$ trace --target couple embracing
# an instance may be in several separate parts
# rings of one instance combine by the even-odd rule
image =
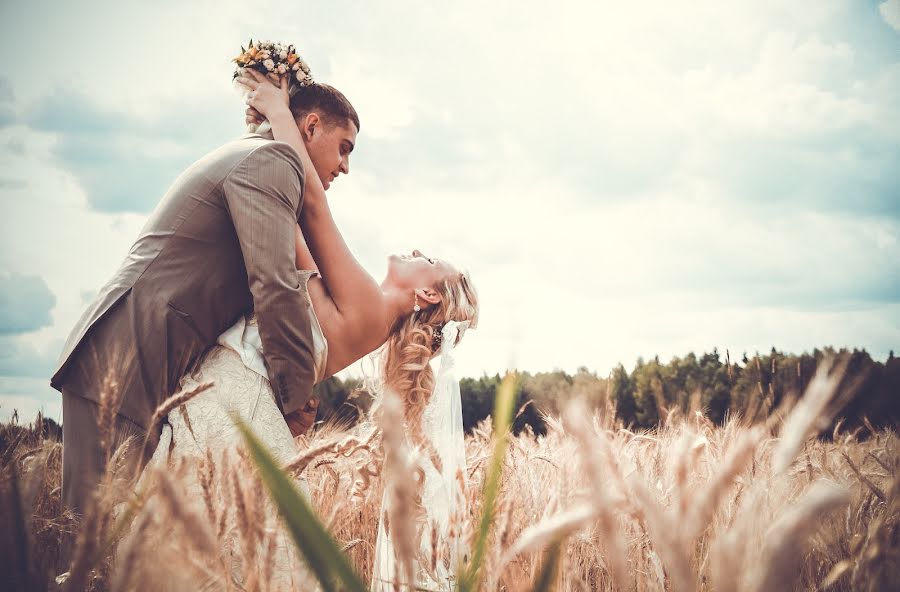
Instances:
[[[414,446],[432,447],[423,419],[436,381],[428,362],[458,341],[466,327],[476,324],[479,304],[469,277],[450,263],[415,251],[389,256],[386,277],[379,283],[366,272],[350,251],[333,220],[325,192],[340,174],[347,174],[361,122],[347,98],[334,87],[272,68],[273,60],[260,60],[238,72],[237,82],[247,87],[247,121],[253,130],[265,118],[263,127],[209,153],[186,169],[163,196],[113,278],[101,289],[70,334],[50,384],[62,392],[64,429],[62,498],[65,508],[84,513],[106,468],[110,439],[119,442],[131,436],[150,445],[132,447],[125,462],[136,474],[149,462],[165,462],[173,452],[198,455],[235,444],[238,435],[229,415],[237,412],[281,461],[297,455],[296,437],[305,433],[314,422],[317,404],[312,395],[313,386],[379,348],[383,386],[403,398],[406,433]],[[151,420],[164,400],[202,384],[212,384],[159,426]],[[376,562],[373,586],[393,579],[391,552]],[[392,546],[379,535],[382,554]],[[101,417],[111,405],[116,415]]]

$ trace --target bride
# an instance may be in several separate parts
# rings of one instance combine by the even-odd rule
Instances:
[[[429,516],[439,526],[439,535],[446,536],[456,475],[461,464],[465,473],[458,385],[452,377],[452,350],[467,327],[477,324],[478,298],[469,277],[447,261],[428,257],[419,251],[389,256],[387,274],[380,284],[365,271],[351,253],[336,226],[329,209],[320,173],[305,175],[304,205],[295,238],[298,283],[306,290],[314,344],[317,383],[381,347],[380,368],[383,387],[402,396],[406,433],[411,445],[437,451],[442,462],[426,463],[422,501]],[[293,435],[306,430],[312,420],[288,423],[277,406],[263,360],[262,347],[254,317],[249,315],[224,332],[197,368],[182,380],[181,393],[208,382],[213,385],[171,413],[148,468],[171,466],[179,456],[201,457],[234,446],[240,439],[229,413],[238,413],[281,463],[298,454]],[[248,123],[254,110],[269,121],[272,137],[294,147],[308,172],[316,171],[306,147],[318,134],[333,133],[333,127],[315,112],[291,113],[287,83],[283,80],[280,89],[250,70],[239,81],[252,89],[248,97]],[[392,589],[397,573],[393,548],[385,527],[380,523],[372,590]],[[434,570],[419,565],[416,585],[430,589],[449,588],[453,564]],[[429,362],[440,354],[445,364],[436,379]],[[349,149],[341,145],[341,171],[348,171]],[[281,556],[277,570],[292,570],[295,564]],[[307,416],[315,414],[315,402],[306,407]],[[298,91],[316,93],[315,85]]]

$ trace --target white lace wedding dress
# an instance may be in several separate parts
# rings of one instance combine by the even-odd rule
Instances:
[[[229,414],[235,413],[246,422],[279,463],[286,462],[297,454],[298,448],[275,399],[263,361],[262,346],[255,317],[249,316],[240,319],[220,336],[218,341],[196,370],[182,379],[181,390],[186,391],[208,382],[214,383],[212,387],[191,399],[183,406],[170,412],[162,429],[159,443],[145,471],[156,469],[172,472],[183,456],[199,462],[206,458],[209,451],[217,461],[224,451],[242,444],[243,439]],[[280,528],[278,547],[272,573],[276,589],[310,589],[315,585],[306,579],[306,574],[291,540],[285,531]],[[311,304],[307,299],[313,335],[317,382],[323,377],[328,351],[327,343]],[[198,500],[198,507],[203,508],[199,478],[179,478],[179,485],[186,489],[186,500]],[[301,287],[305,289],[309,279],[315,272],[298,270]],[[309,498],[305,480],[298,479],[299,489]],[[300,575],[304,581],[296,581]]]

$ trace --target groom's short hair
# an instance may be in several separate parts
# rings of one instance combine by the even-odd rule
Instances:
[[[327,84],[317,82],[311,85],[299,88],[290,99],[290,109],[295,118],[298,119],[312,112],[316,112],[321,118],[331,123],[338,123],[344,126],[347,121],[354,122],[358,133],[360,129],[359,117],[355,109],[342,92]]]

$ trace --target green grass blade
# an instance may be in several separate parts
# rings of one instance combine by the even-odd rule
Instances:
[[[256,437],[244,421],[236,416],[232,417],[243,436],[256,466],[296,544],[325,590],[334,590],[336,581],[340,588],[353,592],[366,592],[365,586],[335,542],[290,478],[284,472],[266,448]]]
[[[484,560],[489,533],[493,522],[507,444],[507,433],[510,427],[516,395],[516,385],[517,377],[513,372],[505,376],[498,389],[493,419],[494,433],[494,442],[493,451],[485,481],[483,493],[482,515],[472,557],[465,571],[459,579],[461,592],[471,592],[478,590],[481,573],[481,564]]]

